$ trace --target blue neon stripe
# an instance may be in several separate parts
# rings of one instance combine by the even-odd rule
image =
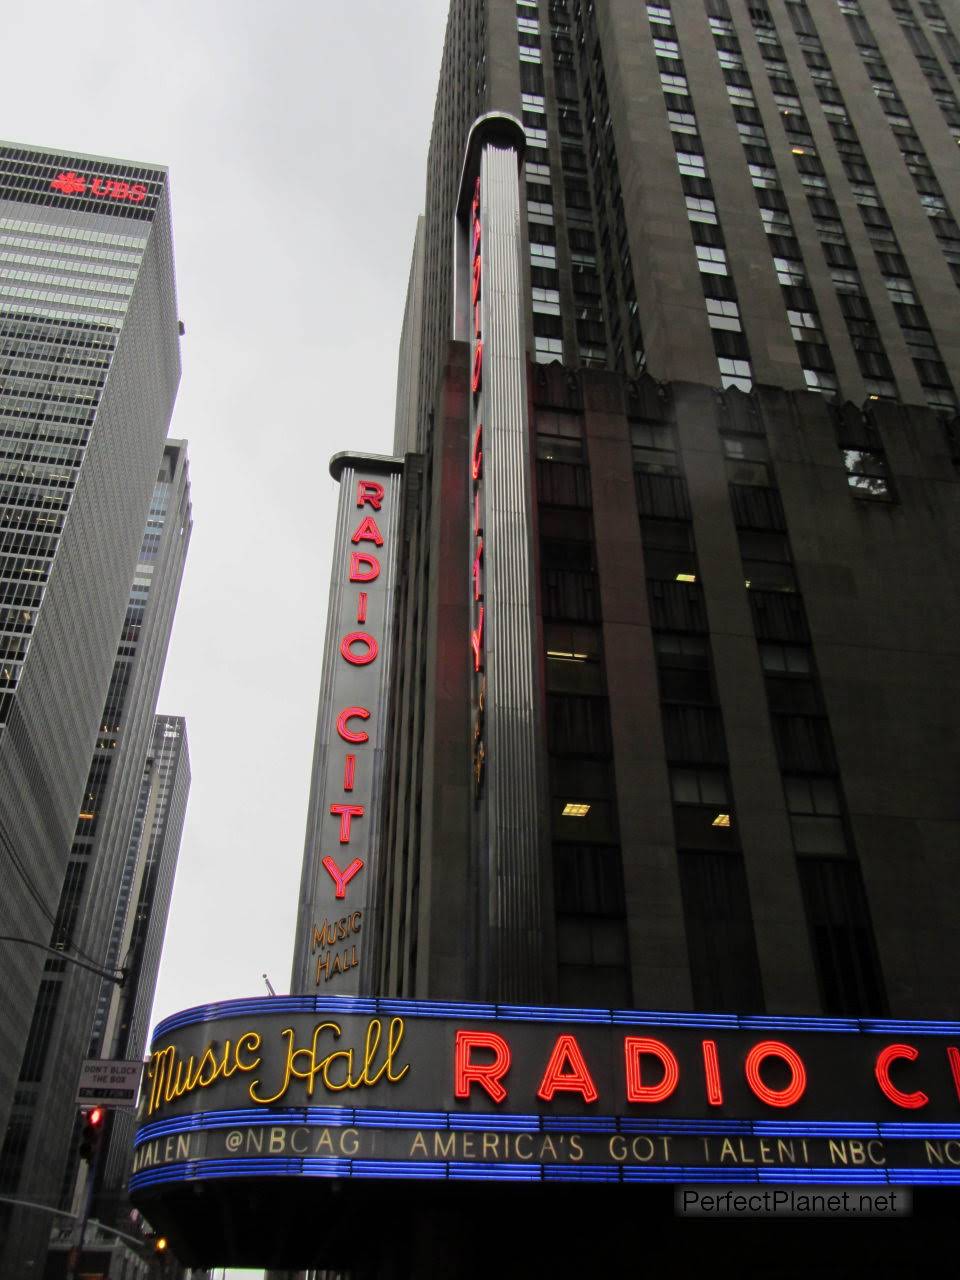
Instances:
[[[194,1161],[138,1172],[129,1179],[131,1192],[165,1184],[227,1178],[304,1177],[333,1177],[449,1179],[475,1181],[622,1181],[626,1183],[654,1182],[667,1184],[872,1185],[960,1185],[960,1169],[863,1169],[809,1168],[805,1169],[723,1168],[682,1165],[651,1166],[635,1164],[592,1166],[520,1164],[490,1164],[466,1162],[361,1161],[330,1157],[277,1160],[247,1159]]]

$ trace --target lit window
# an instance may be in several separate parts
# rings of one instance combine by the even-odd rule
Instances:
[[[731,814],[721,812],[716,815],[712,822],[711,826],[718,827],[729,828],[731,825]]]
[[[562,816],[567,817],[576,817],[581,818],[586,816],[589,812],[591,807],[589,803],[566,802],[562,811]]]

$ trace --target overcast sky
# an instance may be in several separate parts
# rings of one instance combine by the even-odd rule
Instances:
[[[183,375],[170,434],[188,439],[195,529],[158,710],[187,716],[193,781],[153,1021],[197,1002],[264,993],[263,972],[280,992],[288,989],[329,579],[336,486],[326,467],[331,453],[346,448],[391,452],[398,343],[415,222],[423,202],[427,146],[448,1],[216,0],[55,0],[44,5],[4,5],[0,138],[169,165],[178,292],[184,324]]]

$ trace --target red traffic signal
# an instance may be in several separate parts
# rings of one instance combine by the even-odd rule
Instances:
[[[80,1157],[89,1162],[93,1160],[99,1148],[106,1120],[106,1111],[104,1107],[96,1106],[83,1113],[81,1139],[79,1151]]]

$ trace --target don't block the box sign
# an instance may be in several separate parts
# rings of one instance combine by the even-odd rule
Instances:
[[[960,1024],[564,1009],[363,999],[291,997],[229,1002],[180,1013],[158,1026],[144,1084],[131,1190],[134,1196],[171,1182],[248,1176],[657,1182],[960,1183]]]

